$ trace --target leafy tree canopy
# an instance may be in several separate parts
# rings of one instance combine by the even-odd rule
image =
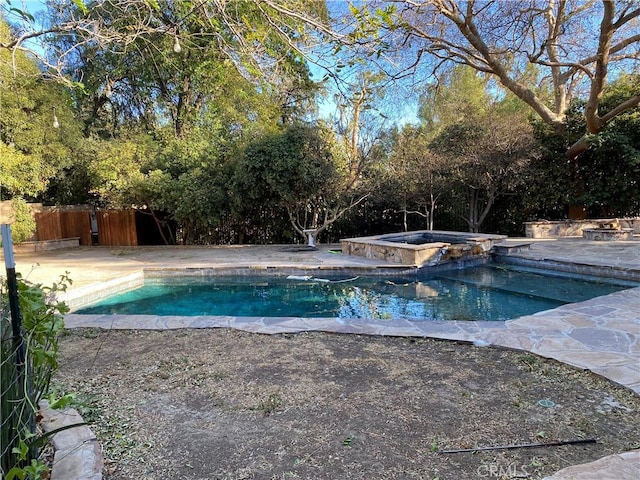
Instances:
[[[7,50],[0,49],[0,193],[5,197],[19,196],[36,197],[46,189],[50,181],[63,167],[71,162],[71,150],[80,138],[80,132],[71,107],[70,98],[60,85],[42,79],[37,63],[21,51],[13,53]],[[9,27],[4,21],[0,20],[0,38],[5,40],[11,38]]]
[[[320,232],[327,228],[348,210],[362,201],[367,195],[358,191],[350,178],[348,155],[341,149],[332,131],[323,124],[313,125],[299,123],[287,127],[282,132],[267,135],[248,145],[235,170],[234,190],[237,208],[240,212],[267,203],[275,204],[286,210],[294,229],[304,238],[303,230],[313,228]]]
[[[600,217],[619,216],[637,216],[640,212],[640,110],[638,106],[621,113],[599,133],[588,138],[593,148],[581,154],[574,162],[553,168],[559,153],[579,137],[584,128],[585,121],[583,113],[586,107],[585,101],[575,100],[568,111],[566,132],[561,134],[538,127],[538,135],[543,146],[545,154],[536,164],[537,172],[532,179],[536,194],[530,200],[535,216],[564,215],[566,204],[580,204],[586,207],[590,216]],[[605,90],[601,103],[604,113],[616,108],[621,99],[640,91],[640,75],[623,75]]]

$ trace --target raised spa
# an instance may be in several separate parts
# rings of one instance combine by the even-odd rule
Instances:
[[[401,233],[397,233],[345,239],[341,240],[342,254],[354,255],[403,265],[420,267],[442,265],[453,261],[467,263],[474,262],[478,263],[487,259],[494,245],[506,239],[504,235],[428,230]]]

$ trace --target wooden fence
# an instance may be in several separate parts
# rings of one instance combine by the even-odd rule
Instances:
[[[62,235],[61,214],[63,212],[50,210],[35,213],[36,229],[36,237],[38,241],[54,240],[64,238]],[[75,237],[80,235],[71,235]]]
[[[66,238],[79,237],[79,241],[80,245],[92,245],[92,238],[90,220],[90,214],[89,210],[68,211],[53,209],[44,209],[43,211],[35,213],[36,229],[36,236],[38,241],[53,240]]]
[[[45,207],[43,211],[35,213],[37,240],[41,241],[75,237],[80,237],[80,245],[92,246],[91,210],[63,210],[54,208],[50,209]],[[98,211],[96,215],[99,246],[134,246],[138,244],[134,209],[124,211]]]
[[[100,211],[96,213],[98,228],[98,233],[99,245],[104,246],[133,246],[138,245],[136,223],[134,210],[111,210],[109,211]]]

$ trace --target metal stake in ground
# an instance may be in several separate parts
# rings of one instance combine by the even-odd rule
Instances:
[[[438,450],[438,453],[448,454],[457,453],[473,452],[493,450],[516,449],[521,448],[525,448],[548,447],[555,446],[579,444],[596,443],[596,439],[575,439],[577,440],[557,441],[553,442],[537,443],[520,444],[496,446],[479,447],[466,449]]]

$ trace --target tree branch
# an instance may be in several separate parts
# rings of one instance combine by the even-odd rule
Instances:
[[[640,94],[627,100],[618,106],[601,117],[600,116],[600,120],[604,126],[612,119],[621,113],[627,110],[635,107],[640,105]]]
[[[594,75],[592,79],[589,98],[585,110],[585,116],[588,133],[596,133],[600,131],[604,124],[598,116],[598,107],[603,93],[607,75],[608,65],[612,35],[614,31],[612,23],[613,19],[615,6],[613,1],[603,0],[604,12],[600,27],[600,33],[598,41],[597,57]]]
[[[640,15],[640,8],[631,11],[627,13],[625,13],[614,23],[613,24],[614,29],[618,29],[619,28],[623,25],[627,23],[634,18],[639,17]]]

